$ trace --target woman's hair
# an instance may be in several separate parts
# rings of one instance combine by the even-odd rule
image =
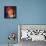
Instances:
[[[8,10],[12,9],[13,11],[13,15],[15,15],[16,11],[15,13],[15,8],[14,7],[10,7],[10,6],[6,8],[6,13],[8,16]]]

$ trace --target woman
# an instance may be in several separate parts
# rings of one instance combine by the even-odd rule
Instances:
[[[15,7],[9,6],[7,7],[6,8],[6,12],[5,17],[8,18],[16,18],[16,11]]]

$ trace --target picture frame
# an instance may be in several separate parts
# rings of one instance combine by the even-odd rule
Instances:
[[[8,18],[9,20],[9,18],[13,19],[16,18],[16,6],[4,6],[4,18]]]

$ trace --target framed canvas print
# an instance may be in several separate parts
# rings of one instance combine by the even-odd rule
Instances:
[[[4,6],[4,18],[16,18],[16,6]]]

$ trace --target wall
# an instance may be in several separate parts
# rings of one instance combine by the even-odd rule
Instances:
[[[0,0],[0,44],[5,44],[3,43],[7,44],[8,42],[7,35],[8,37],[9,32],[16,32],[17,33],[18,32],[17,27],[18,24],[46,24],[46,0],[8,0],[10,1],[6,0]],[[5,6],[9,5],[7,6],[11,5],[15,5],[17,8],[17,18],[15,19],[4,19],[4,6]],[[16,40],[16,42],[17,42],[17,41]]]

